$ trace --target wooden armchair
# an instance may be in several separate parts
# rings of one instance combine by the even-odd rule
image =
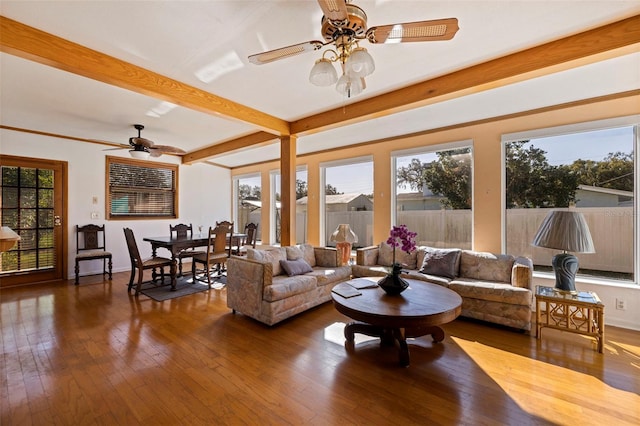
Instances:
[[[209,236],[207,248],[205,253],[193,256],[192,261],[192,273],[194,280],[205,281],[203,278],[198,278],[197,273],[200,272],[205,275],[207,284],[211,288],[211,277],[213,266],[217,266],[217,277],[223,276],[222,272],[225,268],[227,260],[230,256],[230,252],[227,243],[227,238],[232,237],[233,229],[232,225],[228,224],[219,224],[214,228],[209,227]],[[198,264],[202,265],[202,269],[198,270],[197,267]]]
[[[175,225],[169,225],[170,229],[170,236],[173,238],[183,238],[192,237],[193,233],[193,228],[192,224],[187,225],[185,224],[179,224]],[[196,254],[200,254],[205,252],[202,250],[195,250],[193,247],[182,250],[176,254],[176,258],[178,261],[178,276],[183,276],[183,267],[182,263],[183,259],[188,258],[192,258]]]
[[[82,226],[76,225],[76,246],[75,269],[75,285],[79,285],[79,262],[89,260],[103,260],[103,276],[107,274],[110,281],[112,278],[112,253],[106,250],[105,225],[100,226],[92,224]],[[107,261],[108,263],[108,272],[107,271]]]
[[[171,290],[176,290],[176,261],[172,259],[156,256],[144,260],[141,258],[133,232],[130,228],[124,228],[124,232],[129,253],[131,262],[131,274],[128,289],[129,292],[133,286],[134,278],[137,271],[138,277],[135,295],[137,296],[142,288],[144,271],[150,269],[160,268],[161,272],[161,281],[164,282],[165,275],[164,271],[164,267],[168,266],[170,268]]]

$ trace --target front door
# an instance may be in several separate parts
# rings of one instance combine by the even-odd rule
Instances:
[[[66,256],[67,242],[66,208],[67,178],[67,162],[4,155],[0,155],[0,188],[2,195],[0,206],[0,217],[2,226],[7,226],[20,235],[21,241],[9,251],[0,254],[0,288],[52,280],[63,279],[67,266]]]

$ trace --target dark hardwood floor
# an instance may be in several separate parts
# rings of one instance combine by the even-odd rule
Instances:
[[[447,334],[443,343],[433,344],[429,336],[410,340],[411,366],[399,367],[396,349],[361,336],[352,354],[346,351],[342,331],[347,319],[327,303],[270,328],[240,314],[232,314],[225,304],[226,290],[212,290],[162,302],[127,294],[128,273],[117,273],[112,282],[102,281],[102,276],[82,277],[80,287],[69,281],[1,290],[0,298],[2,361],[1,421],[2,426],[38,424],[77,425],[187,424],[192,425],[230,424],[397,425],[418,424],[469,425],[586,424],[609,425],[640,424],[640,332],[607,326],[604,356],[596,352],[591,338],[544,329],[542,342],[525,333],[460,318],[444,327]]]

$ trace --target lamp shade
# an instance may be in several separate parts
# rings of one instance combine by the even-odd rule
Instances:
[[[366,49],[358,47],[351,54],[345,65],[347,73],[353,77],[365,77],[373,73],[375,69],[375,64],[373,59]]]
[[[358,242],[358,238],[356,234],[350,228],[349,224],[340,224],[332,234],[329,241],[340,242],[344,242],[353,243]]]
[[[533,240],[532,245],[542,247],[572,252],[585,253],[594,253],[595,249],[589,229],[585,219],[582,213],[573,211],[551,211],[547,215],[540,226]]]
[[[17,233],[8,227],[2,226],[0,229],[0,252],[4,252],[10,250],[21,238]]]
[[[359,77],[352,77],[347,74],[343,74],[338,81],[336,85],[336,89],[340,94],[349,98],[357,95],[361,93],[364,88],[364,79]]]
[[[338,80],[337,73],[335,69],[330,60],[323,58],[317,60],[315,64],[310,71],[309,80],[311,83],[317,86],[328,86],[334,84]]]

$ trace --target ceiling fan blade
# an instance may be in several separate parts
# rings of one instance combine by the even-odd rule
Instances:
[[[372,27],[367,30],[366,37],[371,43],[396,43],[411,42],[451,40],[458,30],[458,21],[455,17],[446,19],[432,20],[388,25]]]
[[[248,57],[249,61],[254,64],[259,65],[286,58],[300,54],[305,52],[318,50],[322,48],[324,44],[319,41],[309,41],[301,43],[252,55]]]
[[[334,26],[341,27],[348,25],[348,13],[346,4],[345,0],[318,0],[319,5],[323,12],[325,18],[331,22]]]
[[[153,155],[154,151],[158,151],[162,153],[175,154],[187,154],[185,153],[187,152],[180,148],[172,146],[164,145],[154,145],[150,150],[150,151]]]

